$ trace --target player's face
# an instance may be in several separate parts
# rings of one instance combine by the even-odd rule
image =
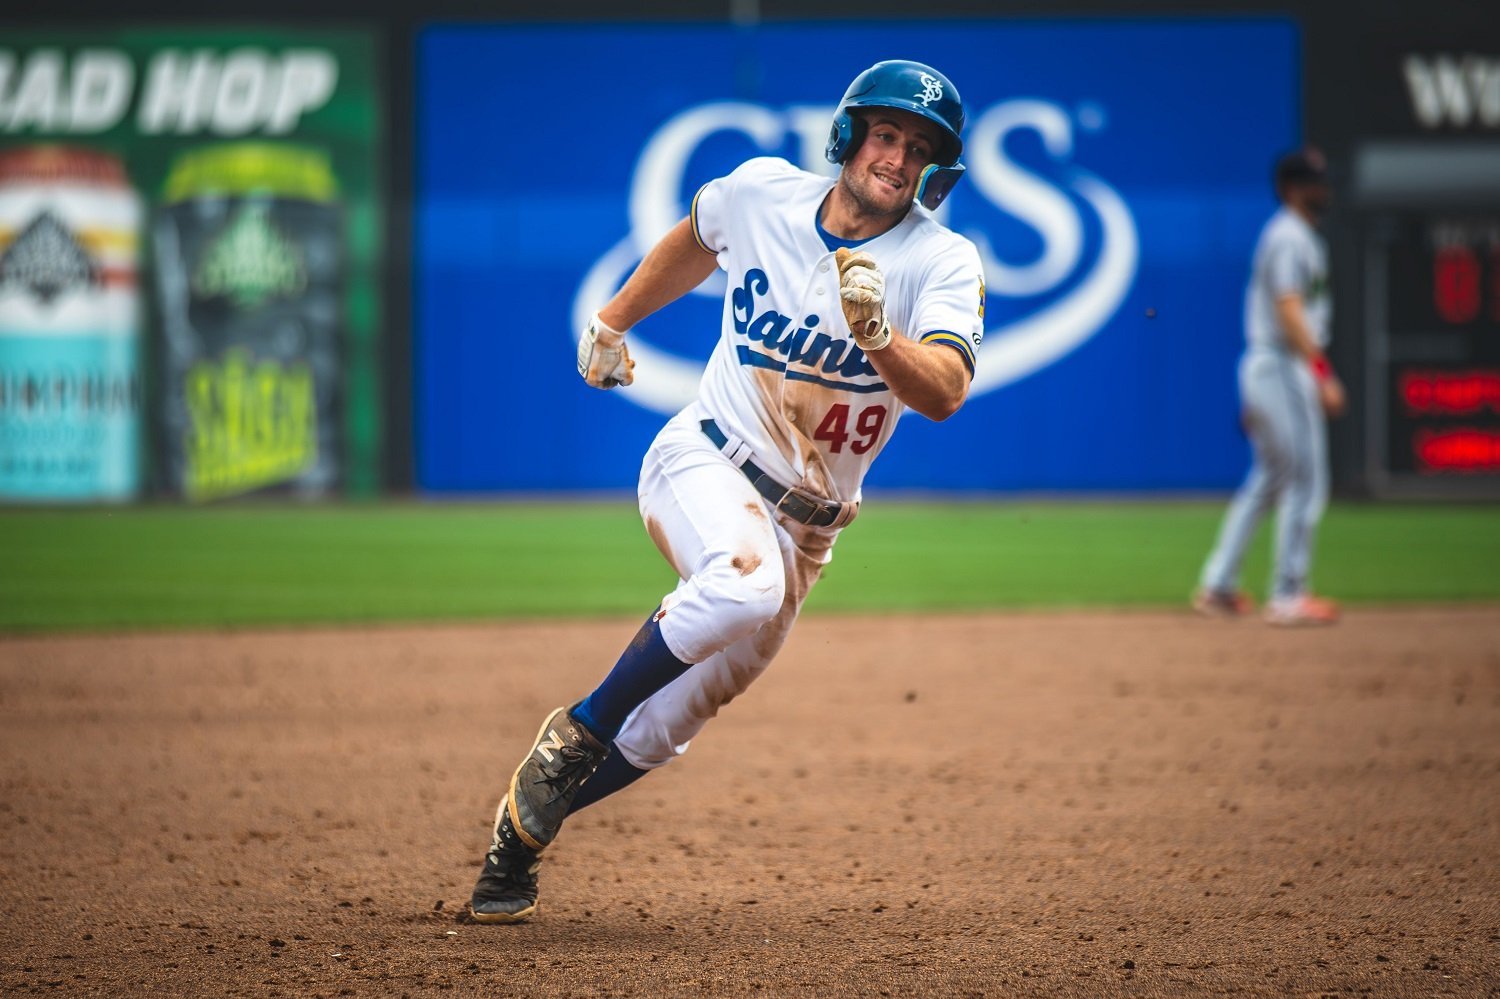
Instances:
[[[896,109],[876,109],[864,114],[867,134],[854,153],[845,163],[839,181],[863,212],[879,216],[903,213],[910,207],[922,169],[932,162],[938,139],[937,127],[917,115]]]
[[[1284,189],[1282,197],[1284,202],[1303,213],[1315,221],[1321,218],[1328,210],[1332,195],[1330,186],[1325,183],[1307,182],[1287,185]]]
[[[1304,195],[1304,201],[1310,214],[1316,218],[1320,218],[1327,212],[1331,199],[1331,188],[1326,184],[1315,184],[1308,187]]]

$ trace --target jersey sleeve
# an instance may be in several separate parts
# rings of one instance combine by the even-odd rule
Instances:
[[[972,379],[975,372],[978,351],[983,338],[985,295],[983,271],[977,251],[967,240],[960,240],[945,250],[933,264],[918,292],[910,335],[921,342],[947,347],[959,351]]]
[[[1266,264],[1266,286],[1273,301],[1289,294],[1305,295],[1309,284],[1310,262],[1301,242],[1284,237],[1274,241],[1267,249]]]
[[[699,189],[692,201],[690,215],[694,237],[700,247],[706,251],[717,255],[728,248],[727,222],[733,174],[707,182]]]
[[[743,206],[739,204],[747,192],[755,190],[754,180],[770,175],[787,166],[783,161],[767,157],[750,159],[727,175],[711,181],[701,187],[695,195],[691,204],[690,217],[694,237],[701,248],[716,255],[725,252],[731,245],[733,220],[744,215]]]

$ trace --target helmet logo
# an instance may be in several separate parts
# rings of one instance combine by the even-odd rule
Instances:
[[[943,96],[942,82],[927,72],[920,72],[919,78],[924,90],[913,99],[919,100],[925,109],[933,100],[941,100]]]

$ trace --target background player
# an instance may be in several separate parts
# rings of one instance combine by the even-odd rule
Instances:
[[[1216,544],[1204,565],[1193,605],[1202,614],[1232,616],[1250,612],[1253,603],[1237,586],[1242,560],[1262,517],[1274,503],[1278,506],[1274,566],[1265,618],[1274,625],[1331,624],[1339,614],[1335,604],[1309,592],[1309,571],[1316,527],[1326,506],[1328,491],[1326,415],[1337,416],[1344,410],[1345,394],[1325,355],[1331,315],[1326,246],[1314,228],[1330,200],[1324,158],[1316,149],[1303,149],[1280,158],[1273,177],[1281,207],[1264,226],[1255,248],[1245,308],[1246,349],[1238,368],[1243,421],[1255,453],[1249,475],[1227,509]]]
[[[596,690],[570,709],[558,708],[547,718],[502,799],[471,907],[480,922],[516,922],[534,911],[538,859],[568,813],[621,788],[681,754],[703,725],[757,677],[781,648],[840,531],[857,515],[863,478],[906,407],[941,421],[965,400],[982,334],[983,284],[979,255],[971,243],[938,224],[931,213],[961,176],[963,105],[952,83],[930,66],[889,60],[860,73],[837,108],[826,155],[843,166],[836,180],[803,171],[778,158],[756,158],[698,191],[689,214],[650,251],[624,286],[590,321],[579,342],[578,370],[590,385],[607,389],[633,380],[624,331],[699,285],[717,265],[729,276],[719,341],[706,367],[698,399],[666,424],[645,455],[639,486],[640,509],[648,533],[680,577]]]

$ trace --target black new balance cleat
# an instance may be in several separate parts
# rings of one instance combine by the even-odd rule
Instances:
[[[573,719],[567,708],[558,708],[544,721],[532,748],[511,779],[507,795],[509,817],[522,843],[538,851],[545,849],[555,837],[578,790],[609,753],[609,747],[601,743]]]
[[[525,845],[517,835],[508,813],[506,800],[502,800],[497,813],[497,820],[491,844],[471,899],[473,918],[479,923],[509,923],[523,921],[535,911],[537,895],[537,874],[541,860],[538,853]]]

